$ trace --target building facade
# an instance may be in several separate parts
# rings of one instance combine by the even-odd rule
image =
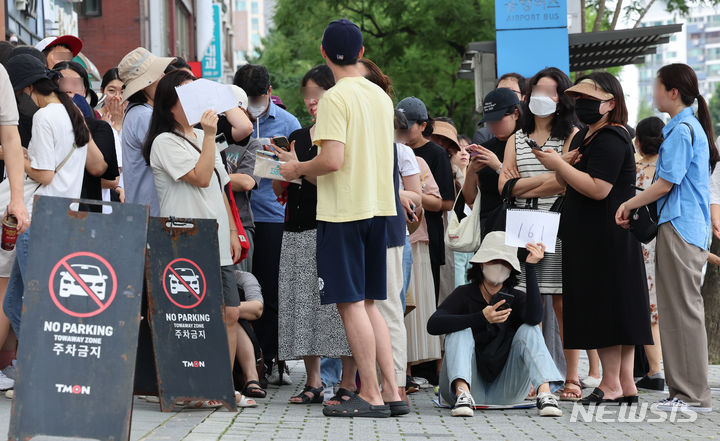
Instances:
[[[652,98],[653,86],[659,68],[665,65],[673,63],[686,63],[694,69],[698,77],[700,93],[709,101],[713,93],[720,84],[720,7],[691,7],[688,15],[684,16],[679,13],[668,13],[664,3],[659,3],[652,7],[640,26],[651,26],[680,23],[684,23],[682,32],[673,35],[669,43],[663,47],[663,51],[654,55],[648,56],[645,64],[638,66],[638,95],[643,104],[647,106],[652,106]]]
[[[102,72],[117,65],[124,55],[139,46],[145,47],[158,56],[175,56],[182,57],[189,62],[201,62],[208,47],[207,40],[201,37],[207,34],[206,29],[219,28],[223,77],[232,70],[233,62],[233,18],[230,0],[93,0],[93,8],[79,9],[79,36],[85,43],[84,53],[88,55]],[[219,7],[219,23],[207,22],[214,19],[211,11],[215,4]],[[202,48],[198,36],[205,43]]]
[[[274,10],[275,4],[274,0],[233,0],[234,36],[234,48],[235,64],[237,65],[246,63],[248,59],[258,55],[258,50],[262,49],[262,40],[267,34]]]

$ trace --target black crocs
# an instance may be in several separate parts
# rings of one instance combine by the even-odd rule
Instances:
[[[362,399],[359,395],[355,394],[349,399],[342,402],[338,405],[328,406],[324,407],[323,412],[324,415],[330,417],[355,417],[378,418],[387,418],[391,416],[390,405],[372,405]]]
[[[396,416],[405,415],[410,413],[409,403],[405,401],[394,401],[384,403],[390,407],[391,416]]]

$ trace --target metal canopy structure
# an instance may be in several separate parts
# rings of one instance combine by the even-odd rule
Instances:
[[[569,34],[569,44],[570,68],[571,72],[601,69],[632,64],[640,64],[645,62],[645,56],[657,53],[659,46],[669,42],[672,34],[682,31],[682,24],[668,25],[600,32]],[[458,78],[475,80],[476,98],[476,109],[480,110],[482,97],[494,87],[496,76],[496,57],[497,49],[495,41],[470,42],[458,73]]]
[[[669,42],[671,34],[682,31],[682,24],[668,25],[621,30],[587,33],[569,34],[570,71],[579,71],[599,69],[634,64],[642,64],[645,60],[645,56],[655,54],[659,46]],[[469,79],[474,79],[472,61],[475,54],[496,54],[496,46],[495,41],[470,42],[464,60],[458,73],[460,78]]]

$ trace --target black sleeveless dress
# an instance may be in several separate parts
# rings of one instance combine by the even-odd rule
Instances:
[[[579,149],[583,157],[575,167],[593,177],[613,184],[613,188],[605,199],[599,201],[586,197],[568,185],[560,223],[563,246],[562,266],[563,284],[564,345],[566,349],[591,349],[619,345],[637,345],[652,344],[653,339],[650,328],[647,283],[640,242],[628,231],[616,225],[614,217],[619,206],[635,195],[634,187],[636,176],[634,151],[629,134],[623,127],[607,126],[589,140],[585,140],[588,128],[581,130],[572,141],[571,149]]]

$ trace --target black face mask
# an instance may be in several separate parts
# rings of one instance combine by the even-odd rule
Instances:
[[[584,124],[590,125],[600,121],[604,115],[599,112],[599,109],[602,103],[601,101],[590,99],[580,98],[576,100],[575,107],[575,111],[578,118]]]

